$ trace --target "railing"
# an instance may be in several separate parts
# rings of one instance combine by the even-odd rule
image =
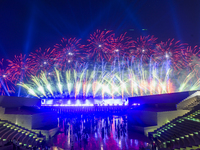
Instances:
[[[0,119],[1,122],[8,123],[16,127],[18,127],[18,128],[26,131],[34,134],[37,135],[38,138],[38,133],[34,132],[34,131],[27,129],[21,126],[15,124],[7,120],[2,120]],[[44,135],[44,137],[45,137],[45,136]]]
[[[198,105],[200,102],[200,96],[194,96],[196,97],[189,98],[183,101],[178,104],[177,105],[177,109],[181,109],[186,110],[184,109],[189,110],[190,110],[194,107]]]

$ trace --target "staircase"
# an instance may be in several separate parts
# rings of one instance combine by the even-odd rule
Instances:
[[[149,133],[150,136],[152,136],[159,141],[161,149],[162,148],[173,147],[173,149],[191,149],[200,149],[200,115],[199,104],[197,108],[196,106],[194,109],[182,116],[180,116],[176,118],[170,122],[162,126],[153,132]]]
[[[39,136],[38,134],[30,130],[26,129],[23,127],[17,125],[8,121],[4,120],[0,120],[0,140],[1,140],[5,143],[9,141],[14,139],[14,138],[18,141],[20,141],[20,145],[31,148],[32,147],[40,144],[45,138],[44,136],[40,137]]]

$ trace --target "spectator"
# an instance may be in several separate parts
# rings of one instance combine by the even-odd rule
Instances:
[[[16,149],[17,142],[15,138],[13,140],[13,150],[17,150]]]
[[[3,143],[1,139],[0,141],[0,147],[4,146],[3,145]]]
[[[17,150],[20,150],[20,141],[18,139],[17,144]]]

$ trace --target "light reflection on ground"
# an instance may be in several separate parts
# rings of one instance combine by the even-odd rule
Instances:
[[[126,116],[120,117],[115,116],[99,117],[101,116],[95,117],[91,117],[90,115],[90,119],[86,118],[79,119],[75,118],[67,119],[61,123],[60,122],[62,132],[53,139],[54,146],[53,149],[56,150],[60,148],[65,149],[84,149],[91,150],[89,149],[96,150],[116,150],[127,149],[138,150],[143,148],[148,149],[149,145],[149,141],[147,137],[143,136],[143,135],[128,131],[128,124],[126,118]],[[134,134],[133,136],[130,134]]]

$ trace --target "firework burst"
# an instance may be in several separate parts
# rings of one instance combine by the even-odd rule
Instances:
[[[50,48],[43,50],[40,48],[35,51],[36,52],[31,52],[28,59],[27,60],[28,66],[29,66],[34,69],[30,70],[33,71],[32,74],[36,75],[38,70],[40,70],[47,71],[51,69],[56,60],[55,52],[54,50],[50,50]]]
[[[8,65],[7,71],[10,75],[9,76],[11,81],[14,81],[15,83],[21,81],[19,82],[23,81],[24,78],[29,77],[30,77],[30,74],[31,76],[33,71],[34,73],[34,69],[28,65],[30,64],[26,62],[28,61],[27,60],[25,55],[20,54],[19,56],[15,55],[15,58],[12,60],[7,60],[9,64]]]
[[[125,59],[126,58],[130,57],[130,51],[134,46],[134,42],[131,37],[127,37],[125,32],[124,34],[122,34],[118,37],[117,38],[113,38],[115,36],[112,36],[112,45],[111,51],[112,55],[111,59],[114,60],[116,58],[121,58],[122,55]]]
[[[112,52],[111,51],[112,46],[111,39],[114,39],[111,37],[115,35],[110,33],[112,32],[111,30],[105,31],[107,32],[98,30],[89,36],[91,37],[87,40],[89,43],[90,44],[86,45],[86,52],[88,53],[89,57],[90,58],[96,61],[103,61],[101,60],[111,61]]]
[[[132,49],[130,53],[132,57],[133,56],[137,59],[139,59],[143,61],[145,63],[149,63],[151,57],[155,52],[155,46],[157,38],[156,38],[153,36],[147,35],[149,36],[140,36],[135,42],[134,40],[135,49]]]
[[[68,68],[68,67],[73,65],[77,62],[81,62],[85,59],[84,58],[82,51],[82,47],[83,47],[79,42],[81,39],[72,38],[68,39],[64,39],[64,38],[60,41],[63,43],[59,44],[57,44],[54,46],[57,54],[56,58],[57,60],[56,64],[58,68]]]
[[[170,61],[171,66],[175,69],[173,70],[183,69],[187,64],[185,60],[184,59],[183,54],[185,49],[185,45],[187,44],[181,43],[179,42],[181,41],[176,41],[175,43],[174,39],[169,39],[165,42],[161,42],[160,44],[157,44],[157,51],[155,55],[158,56],[155,58],[159,58],[157,60],[161,62],[166,61]]]
[[[198,46],[194,46],[193,49],[191,46],[187,46],[185,50],[183,52],[184,59],[186,60],[187,64],[193,68],[192,66],[194,65],[193,62],[194,61],[199,61],[200,57],[200,50]]]
[[[4,70],[3,67],[3,58],[0,62],[0,91],[1,95],[5,95],[5,94],[9,95],[9,93],[13,93],[14,91],[14,87],[11,81],[10,80],[9,76],[10,74],[6,71],[8,70]]]

